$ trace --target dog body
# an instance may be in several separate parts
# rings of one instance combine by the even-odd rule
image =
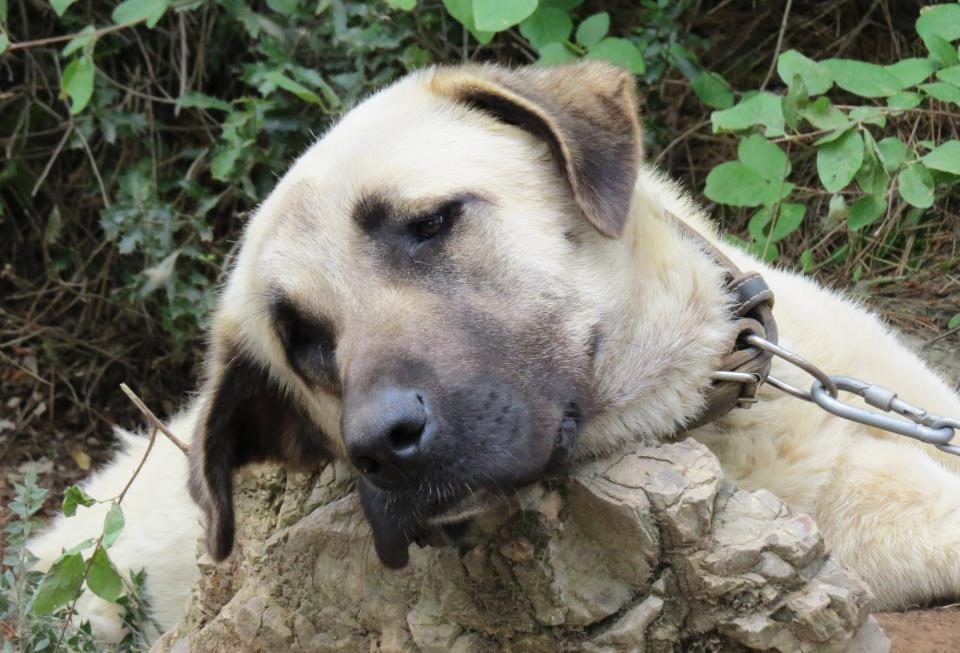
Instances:
[[[735,336],[719,264],[676,224],[677,217],[726,253],[741,269],[761,271],[775,294],[780,343],[825,369],[886,385],[935,412],[960,416],[960,398],[869,312],[799,276],[773,269],[720,241],[705,216],[671,183],[641,165],[632,80],[620,71],[593,63],[550,71],[465,67],[418,72],[366,101],[301,157],[252,219],[214,321],[206,382],[194,405],[171,425],[191,445],[191,493],[204,510],[208,549],[217,559],[228,555],[233,540],[232,471],[245,463],[272,459],[292,468],[309,468],[329,456],[348,456],[363,474],[359,486],[379,557],[389,567],[405,565],[408,545],[426,529],[470,519],[498,489],[526,484],[571,464],[644,441],[675,437],[702,412],[710,378]],[[760,403],[689,432],[717,453],[727,477],[746,489],[766,488],[816,519],[836,559],[868,580],[884,609],[954,597],[960,593],[960,460],[915,442],[836,418],[765,386]],[[186,499],[187,460],[168,443],[161,443],[127,497],[127,528],[110,553],[124,569],[148,568],[148,586],[161,626],[171,626],[188,594],[201,516]],[[48,565],[63,548],[98,532],[101,517],[89,508],[89,518],[62,519],[31,547]],[[100,499],[130,467],[142,443],[128,439],[128,451],[87,490]],[[775,359],[772,374],[798,387],[811,385],[804,372]],[[93,598],[80,608],[82,616],[111,615]]]

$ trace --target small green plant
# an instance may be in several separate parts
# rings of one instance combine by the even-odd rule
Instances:
[[[737,104],[726,81],[715,72],[692,88],[705,104],[719,109],[710,116],[714,132],[739,134],[738,159],[716,165],[707,176],[704,195],[723,206],[756,208],[748,222],[749,240],[736,240],[768,261],[780,259],[779,243],[816,217],[809,209],[817,197],[829,198],[824,224],[829,228],[842,223],[852,237],[886,218],[906,227],[919,223],[927,209],[956,192],[960,174],[960,140],[937,142],[905,136],[890,127],[893,121],[937,115],[960,121],[960,68],[956,44],[960,39],[960,2],[924,8],[916,23],[916,30],[928,51],[927,56],[906,58],[887,66],[849,59],[829,59],[818,62],[792,49],[778,55],[777,72],[785,87],[780,93],[761,90],[744,93]],[[798,261],[806,271],[844,259],[850,250],[846,244],[818,262],[811,247],[803,251]],[[818,187],[797,188],[793,169],[814,164]],[[863,267],[853,270],[857,281]]]
[[[63,552],[47,572],[32,569],[37,560],[25,546],[41,524],[36,514],[42,509],[48,490],[38,487],[35,467],[29,467],[22,483],[15,484],[15,497],[7,507],[14,517],[4,528],[7,544],[0,575],[0,622],[5,625],[4,652],[33,653],[69,653],[114,651],[118,653],[136,653],[147,650],[148,646],[144,632],[158,629],[149,616],[149,605],[144,591],[145,575],[142,571],[127,578],[120,575],[110,559],[108,551],[121,532],[124,522],[120,496],[108,501],[112,504],[106,516],[102,534],[95,540],[86,540]],[[119,643],[108,648],[95,640],[89,622],[74,623],[75,602],[85,589],[120,606],[126,633]],[[100,503],[75,485],[65,491],[62,509],[65,516],[70,517],[80,508]]]

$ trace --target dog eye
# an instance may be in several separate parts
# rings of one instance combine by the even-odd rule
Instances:
[[[451,202],[425,217],[410,224],[409,229],[412,235],[420,241],[426,241],[434,238],[440,235],[449,229],[455,219],[459,214],[462,206],[460,202]]]

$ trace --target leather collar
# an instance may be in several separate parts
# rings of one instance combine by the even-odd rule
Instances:
[[[733,301],[730,309],[735,326],[734,336],[727,352],[723,357],[710,385],[705,390],[706,405],[702,411],[683,425],[681,430],[689,430],[717,420],[735,408],[748,408],[757,401],[757,394],[770,372],[772,354],[746,342],[746,336],[753,334],[777,345],[777,327],[772,311],[774,300],[773,292],[759,273],[755,271],[743,272],[726,256],[700,234],[673,214],[667,212],[683,233],[714,259],[724,271],[725,289]]]

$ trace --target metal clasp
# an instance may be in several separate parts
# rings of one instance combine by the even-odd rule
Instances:
[[[714,371],[711,375],[711,380],[721,382],[726,382],[741,383],[743,387],[740,395],[737,399],[737,407],[742,408],[750,408],[752,404],[757,403],[759,399],[757,395],[764,379],[758,374],[753,372],[729,371]]]
[[[832,374],[829,378],[835,388],[861,396],[867,404],[886,412],[892,412],[908,419],[901,419],[881,413],[867,410],[841,402],[836,397],[831,395],[819,379],[811,386],[810,394],[814,402],[823,409],[839,417],[915,439],[935,446],[945,452],[960,456],[960,447],[951,443],[954,436],[954,429],[960,429],[960,420],[939,416],[911,403],[898,398],[895,392],[881,386],[868,383],[855,378]]]

